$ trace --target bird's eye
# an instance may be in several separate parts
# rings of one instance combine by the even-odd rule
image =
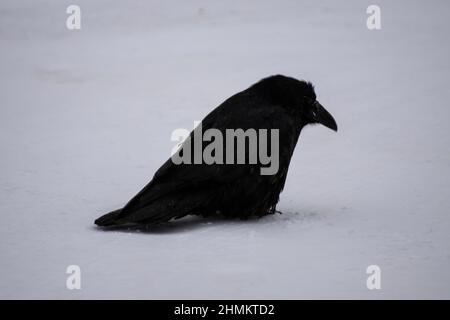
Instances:
[[[304,95],[303,99],[305,103],[309,104],[313,104],[315,100],[309,97],[305,96]]]

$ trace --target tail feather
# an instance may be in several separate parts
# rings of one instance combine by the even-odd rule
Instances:
[[[95,224],[102,227],[123,227],[131,225],[154,225],[167,222],[173,219],[179,218],[191,214],[197,214],[201,213],[201,204],[205,203],[205,198],[211,201],[211,197],[201,190],[196,193],[182,194],[175,194],[159,199],[148,204],[137,207],[131,207],[128,205],[121,209],[116,210],[106,214],[95,220]]]
[[[123,209],[119,209],[106,214],[95,220],[95,225],[103,227],[119,227],[129,225],[142,224],[147,225],[155,225],[161,223],[166,222],[174,218],[182,217],[188,214],[184,212],[174,211],[169,211],[164,208],[158,208],[146,207],[124,215],[120,215]]]
[[[123,209],[119,209],[115,210],[106,214],[95,220],[95,224],[99,226],[111,226],[116,225],[116,221],[120,214],[122,210]]]

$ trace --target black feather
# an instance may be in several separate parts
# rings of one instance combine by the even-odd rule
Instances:
[[[205,117],[202,123],[203,130],[214,128],[219,130],[225,135],[225,129],[279,129],[279,171],[273,175],[260,175],[261,163],[253,164],[185,164],[175,165],[170,159],[158,170],[149,184],[145,187],[121,209],[109,213],[94,221],[98,226],[123,226],[131,224],[141,224],[150,225],[189,215],[209,216],[219,213],[227,217],[247,218],[253,215],[258,216],[274,213],[285,183],[291,158],[302,128],[309,123],[314,123],[309,110],[313,107],[305,102],[305,97],[315,102],[316,97],[312,83],[278,75],[264,79],[245,90],[229,98]]]

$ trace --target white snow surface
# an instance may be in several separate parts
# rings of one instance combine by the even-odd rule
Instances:
[[[382,30],[371,31],[366,28],[366,9],[373,1],[136,1],[76,1],[82,12],[82,30],[70,32],[66,27],[66,9],[73,1],[0,1],[0,215],[0,298],[115,299],[279,299],[340,298],[345,299],[450,298],[450,145],[449,34],[450,1],[376,1],[381,8]],[[284,74],[314,82],[319,101],[334,115],[340,129],[337,133],[320,126],[308,127],[303,131],[293,157],[286,185],[277,208],[284,214],[246,221],[187,218],[153,231],[100,231],[92,222],[103,213],[121,207],[148,182],[176,144],[169,137],[175,128],[189,128],[224,100],[262,78],[274,74]],[[75,264],[81,266],[81,290],[66,289],[66,267]],[[381,268],[381,290],[366,289],[366,268],[374,264]]]

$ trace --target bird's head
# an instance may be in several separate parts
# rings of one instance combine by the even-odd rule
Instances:
[[[293,78],[280,75],[276,75],[262,80],[260,83],[264,85],[266,92],[270,92],[270,96],[287,107],[293,114],[298,116],[303,125],[312,124],[321,124],[337,132],[337,124],[333,117],[317,100],[314,87],[310,82],[302,81]]]

